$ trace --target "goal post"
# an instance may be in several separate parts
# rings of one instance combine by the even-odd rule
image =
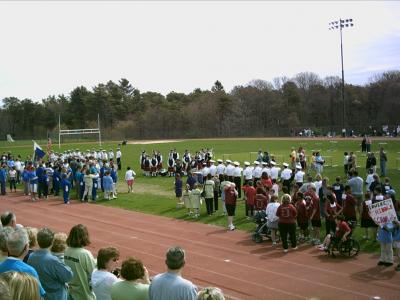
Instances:
[[[96,128],[75,129],[61,129],[61,118],[59,114],[59,138],[58,145],[60,149],[61,147],[61,136],[66,135],[77,135],[90,134],[94,134],[98,135],[99,146],[101,146],[102,145],[101,134],[100,122],[99,113],[97,123],[98,127]]]

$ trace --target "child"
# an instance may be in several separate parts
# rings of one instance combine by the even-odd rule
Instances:
[[[116,170],[113,164],[110,165],[111,168],[110,175],[112,179],[112,197],[113,199],[117,199],[117,188],[116,190],[118,179],[118,175]]]
[[[272,183],[272,190],[274,191],[274,195],[278,197],[279,193],[279,186],[275,178],[274,180],[273,178]]]
[[[256,212],[265,211],[268,203],[269,197],[270,196],[265,195],[265,190],[261,187],[257,187],[256,194],[254,202]],[[268,190],[269,192],[269,189]]]
[[[272,245],[276,245],[276,232],[278,228],[278,222],[279,218],[276,216],[276,212],[280,204],[277,200],[278,200],[278,196],[272,195],[266,209],[267,221],[267,226],[271,231],[271,233]]]
[[[10,191],[11,193],[14,187],[14,192],[16,192],[16,186],[17,176],[17,172],[15,168],[15,166],[13,166],[9,171],[9,179],[10,187]]]
[[[342,197],[344,190],[344,186],[341,182],[341,177],[337,175],[335,183],[332,185],[334,194],[335,194],[336,198],[336,200],[340,206],[343,206]]]
[[[189,200],[192,206],[194,215],[193,214],[194,218],[198,218],[200,215],[200,204],[201,192],[199,188],[199,184],[196,183],[194,186],[194,190],[193,188],[189,193]]]
[[[297,192],[296,199],[297,197],[297,201],[295,205],[295,206],[297,210],[297,224],[301,231],[301,233],[299,237],[299,240],[304,240],[308,239],[309,232],[308,231],[308,220],[309,216],[308,215],[307,204],[304,198],[304,197],[303,193],[299,192]]]
[[[63,173],[62,176],[61,186],[63,193],[64,204],[70,204],[69,198],[69,194],[71,187],[71,183],[68,179],[68,178],[67,174]]]
[[[125,180],[127,183],[128,189],[128,193],[131,193],[133,191],[132,189],[134,181],[136,174],[128,165],[127,170],[125,176]]]
[[[94,175],[92,174],[90,174],[90,170],[86,170],[86,174],[85,174],[83,179],[84,183],[84,190],[83,194],[81,198],[81,202],[84,202],[86,197],[89,199],[92,197],[93,181]]]
[[[244,189],[245,199],[245,214],[247,218],[248,220],[249,218],[254,216],[254,204],[256,192],[256,190],[253,185],[253,182],[251,181],[247,181],[245,185],[242,188],[243,191]]]
[[[362,203],[361,223],[361,227],[365,230],[363,238],[366,240],[369,240],[369,228],[372,228],[372,235],[370,236],[374,237],[376,236],[376,232],[377,226],[373,221],[369,214],[368,204],[369,205],[373,204],[372,203],[372,196],[370,192],[366,192],[365,195],[365,199]]]
[[[377,265],[380,266],[385,266],[385,267],[394,265],[393,264],[393,250],[392,246],[393,240],[393,234],[395,225],[391,222],[390,222],[382,226],[379,226],[377,238],[378,242],[379,240],[381,252],[380,259]]]
[[[61,180],[60,169],[61,168],[57,167],[54,169],[53,178],[53,185],[54,195],[57,196],[58,196],[59,192],[60,182]]]
[[[54,235],[54,240],[52,245],[51,250],[52,255],[56,256],[60,261],[64,262],[64,253],[67,246],[66,242],[67,238],[67,236],[66,234],[62,232],[59,232]]]
[[[335,217],[336,229],[334,236],[333,234],[329,234],[326,236],[322,245],[318,246],[318,249],[322,251],[326,251],[328,249],[331,242],[335,242],[346,241],[347,237],[351,232],[351,229],[347,223],[342,215],[339,215]]]
[[[193,211],[192,206],[189,195],[190,193],[189,194],[190,185],[186,184],[185,191],[183,193],[182,197],[184,204],[187,209],[187,215],[189,216],[193,215]]]
[[[183,203],[182,202],[182,194],[183,182],[182,182],[180,174],[177,173],[175,176],[175,191],[177,204],[176,207],[179,208],[181,207]]]
[[[109,200],[113,199],[112,198],[113,184],[113,180],[111,176],[110,175],[110,171],[106,170],[104,174],[103,180],[104,198],[104,199]]]
[[[29,195],[29,173],[26,167],[24,167],[24,168],[21,175],[24,187],[24,195]]]
[[[34,167],[32,167],[28,174],[29,182],[29,189],[31,197],[31,201],[35,202],[36,201],[36,197],[38,186],[38,177],[36,176],[36,172]]]
[[[342,209],[337,202],[333,194],[329,194],[326,196],[325,207],[324,206],[325,215],[326,235],[332,233],[330,232],[335,232],[336,228],[336,226],[335,217],[341,213]]]
[[[343,207],[343,214],[345,217],[346,221],[348,221],[357,222],[356,213],[357,201],[355,197],[353,197],[350,185],[346,185],[344,191],[346,192],[343,196],[343,202],[344,200]]]

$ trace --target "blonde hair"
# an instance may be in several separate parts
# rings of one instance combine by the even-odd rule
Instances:
[[[25,227],[27,233],[29,238],[29,248],[33,248],[37,246],[37,232],[38,232],[37,228],[29,227]]]
[[[6,272],[0,276],[7,282],[9,287],[12,300],[41,300],[39,289],[39,285],[38,280],[34,277],[26,273],[20,272]]]
[[[54,239],[53,244],[51,250],[51,252],[58,253],[63,253],[65,250],[67,246],[66,242],[67,238],[67,234],[63,232],[59,232],[54,235]]]
[[[291,196],[288,194],[284,194],[281,198],[282,205],[283,204],[289,204],[291,201]]]
[[[197,296],[197,300],[225,300],[224,296],[221,290],[222,289],[220,289],[216,287],[206,287],[199,291],[198,295]]]

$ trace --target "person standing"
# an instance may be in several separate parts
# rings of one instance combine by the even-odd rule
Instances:
[[[47,228],[41,228],[37,234],[37,241],[40,249],[35,251],[29,256],[28,263],[30,265],[36,270],[43,285],[44,290],[46,291],[45,300],[68,300],[68,293],[66,285],[73,277],[73,274],[71,268],[67,266],[60,260],[50,252],[50,250],[54,241],[54,232]]]
[[[107,247],[99,249],[97,257],[97,269],[95,269],[91,275],[91,285],[94,292],[96,296],[96,300],[111,300],[111,289],[114,283],[118,282],[119,280],[116,275],[112,273],[116,269],[120,254],[117,248],[111,247]]]
[[[387,157],[386,152],[385,152],[383,147],[381,147],[380,150],[379,154],[380,162],[380,168],[381,176],[385,177],[386,175],[386,169]]]
[[[347,184],[350,186],[352,195],[357,199],[357,203],[356,205],[360,216],[361,214],[363,197],[364,193],[363,191],[364,181],[359,175],[358,177],[358,172],[354,170],[351,174],[351,178],[348,180]]]
[[[72,227],[72,228],[67,239],[67,243],[68,247],[65,252],[64,256],[65,262],[72,270],[74,275],[72,279],[69,283],[69,292],[73,300],[94,300],[97,299],[89,284],[92,273],[96,265],[94,258],[91,252],[83,247],[90,245],[89,233],[85,225],[79,224]]]
[[[121,150],[119,149],[121,148],[117,148],[116,157],[117,162],[118,170],[121,170],[122,166],[121,160],[122,154]]]
[[[290,166],[286,163],[283,163],[283,166],[284,168],[281,173],[282,185],[282,186],[286,186],[287,188],[288,193],[290,193],[291,189],[291,182],[292,174],[292,170],[287,167]]]
[[[131,193],[132,191],[134,181],[136,174],[128,165],[125,175],[125,180],[127,183],[128,189],[128,193]]]
[[[1,195],[6,195],[6,187],[7,175],[6,164],[3,164],[0,170],[0,183]]]
[[[182,277],[182,272],[186,262],[186,256],[185,251],[180,247],[179,246],[168,249],[165,262],[167,266],[167,272],[155,276],[152,281],[149,288],[149,300],[163,300],[167,299],[182,300],[195,300],[197,296],[197,287],[191,282]]]
[[[278,208],[276,212],[276,216],[279,217],[278,226],[280,234],[282,239],[282,243],[285,253],[289,252],[288,251],[288,243],[287,239],[289,234],[290,241],[291,243],[291,247],[295,250],[297,249],[296,228],[296,223],[297,211],[295,207],[291,203],[291,196],[285,193],[282,197],[282,204]]]
[[[215,184],[210,173],[208,173],[205,183],[203,188],[207,211],[208,216],[210,216],[214,213],[213,206],[214,194],[214,190]]]
[[[236,161],[233,163],[235,167],[233,173],[233,177],[235,185],[238,187],[238,197],[240,200],[241,196],[241,188],[240,190],[241,185],[242,169],[240,166],[240,163],[237,161]]]
[[[234,183],[233,183],[226,185],[224,189],[225,199],[225,205],[228,217],[228,229],[231,231],[235,230],[235,226],[233,224],[233,219],[235,215],[237,197],[238,193],[235,188],[236,187]]]
[[[121,276],[124,280],[117,282],[111,286],[111,299],[116,300],[130,300],[134,299],[139,300],[149,300],[149,287],[150,281],[148,272],[146,268],[140,260],[133,257],[129,257],[122,262],[121,272]]]

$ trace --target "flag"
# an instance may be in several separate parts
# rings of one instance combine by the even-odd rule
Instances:
[[[39,145],[34,141],[33,140],[34,144],[34,153],[36,157],[40,158],[44,157],[46,153],[45,153]]]
[[[52,142],[51,138],[48,138],[47,149],[47,154],[49,155],[51,151],[52,143]]]

